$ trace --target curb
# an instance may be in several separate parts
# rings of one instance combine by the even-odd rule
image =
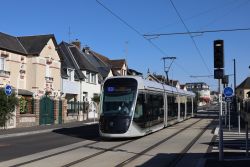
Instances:
[[[40,134],[44,133],[53,132],[55,130],[63,129],[64,128],[68,128],[66,127],[59,127],[55,128],[51,128],[42,130],[36,130],[25,132],[13,133],[0,135],[0,139],[8,138],[13,137],[17,137],[29,135]],[[97,122],[88,122],[86,123],[81,124],[83,125],[91,125],[99,123]]]
[[[214,135],[218,135],[219,133],[219,126],[217,126],[214,131]]]
[[[60,128],[51,128],[53,129],[40,130],[25,132],[16,133],[8,134],[0,135],[0,139],[2,139],[12,137],[17,137],[29,135],[38,134],[52,132],[53,130],[62,129]]]

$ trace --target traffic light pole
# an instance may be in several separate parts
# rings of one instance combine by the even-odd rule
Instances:
[[[219,161],[223,161],[224,157],[223,152],[223,134],[222,119],[222,104],[223,106],[222,99],[222,92],[220,87],[221,85],[221,79],[218,79],[219,85],[219,104],[220,108],[219,115]]]

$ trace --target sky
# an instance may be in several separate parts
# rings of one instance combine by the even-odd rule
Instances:
[[[204,82],[208,84],[212,90],[216,90],[218,86],[218,81],[213,78],[207,76],[213,75],[213,41],[219,39],[224,40],[225,66],[225,74],[233,74],[233,59],[236,59],[236,71],[237,85],[241,83],[246,77],[250,76],[250,31],[242,31],[211,33],[162,36],[146,38],[142,35],[149,34],[202,31],[211,30],[250,28],[250,0],[171,0],[179,14],[177,14],[170,0],[59,0],[9,0],[1,2],[0,19],[0,32],[15,36],[23,36],[49,34],[54,34],[58,43],[62,41],[70,42],[77,39],[82,42],[82,46],[88,46],[93,50],[112,59],[117,59],[126,58],[129,67],[141,72],[146,76],[148,70],[152,73],[165,75],[162,57],[176,57],[169,71],[169,77],[179,81],[182,84],[189,82]],[[230,81],[229,86],[233,85],[233,76],[229,76]],[[168,59],[165,66],[169,66],[170,62]],[[191,77],[189,76],[205,76],[203,77]]]

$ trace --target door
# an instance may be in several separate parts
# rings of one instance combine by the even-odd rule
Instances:
[[[58,118],[58,123],[61,124],[62,124],[62,100],[59,100],[59,105]]]
[[[46,95],[47,96],[43,96],[40,100],[40,125],[45,124],[53,124],[54,122],[54,102],[51,98]]]

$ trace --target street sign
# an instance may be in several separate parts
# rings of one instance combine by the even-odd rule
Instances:
[[[12,89],[10,85],[6,85],[5,88],[5,93],[8,97],[9,96],[12,94]]]
[[[229,97],[233,96],[233,89],[231,87],[228,87],[224,88],[223,94],[224,92],[225,97]]]
[[[225,101],[228,102],[232,102],[233,98],[232,100],[232,97],[225,97]]]
[[[219,102],[221,103],[223,101],[222,96],[223,95],[219,94]]]

